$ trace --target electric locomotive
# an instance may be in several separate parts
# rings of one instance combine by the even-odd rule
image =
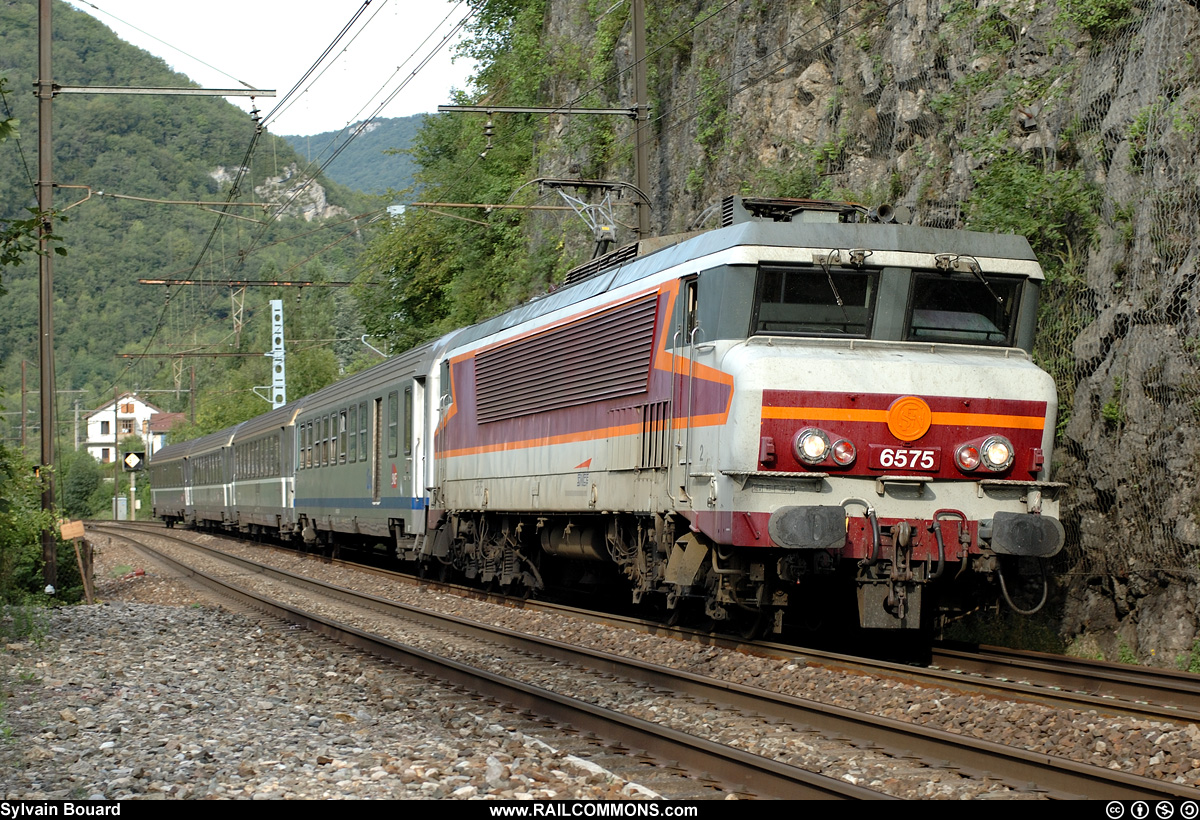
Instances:
[[[418,550],[485,580],[541,586],[543,557],[616,566],[639,601],[655,595],[670,612],[697,603],[708,617],[782,631],[790,613],[809,619],[839,612],[856,593],[859,624],[875,628],[916,628],[938,609],[971,607],[1016,585],[1045,589],[1044,562],[1064,545],[1055,496],[1060,486],[1047,480],[1056,408],[1056,386],[1030,359],[1041,270],[1024,238],[917,227],[844,203],[728,198],[722,227],[614,265],[600,260],[563,290],[457,334],[444,357],[428,537]]]

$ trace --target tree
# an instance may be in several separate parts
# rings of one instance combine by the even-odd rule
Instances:
[[[38,252],[40,234],[43,223],[47,217],[54,217],[55,213],[46,214],[35,209],[27,209],[33,216],[26,219],[0,220],[0,268],[19,265],[28,252]],[[18,137],[19,119],[12,117],[0,117],[0,143],[4,142],[10,137]],[[0,97],[7,91],[6,78],[0,76]],[[53,251],[61,256],[66,254],[66,249],[57,245]],[[57,241],[61,238],[49,231],[46,237],[52,241]],[[5,292],[0,279],[0,295]]]
[[[47,527],[53,527],[55,523],[51,514],[40,509],[41,478],[36,475],[32,464],[17,451],[0,444],[0,604],[22,603],[41,590],[42,578],[41,531]]]
[[[92,503],[92,497],[101,484],[100,470],[96,460],[85,450],[74,453],[69,459],[60,459],[59,467],[63,474],[61,503],[65,515],[72,518],[91,518],[97,510]]]

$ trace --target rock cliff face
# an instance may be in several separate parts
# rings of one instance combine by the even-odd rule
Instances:
[[[1196,646],[1200,587],[1200,497],[1196,467],[1200,452],[1200,296],[1196,291],[1200,220],[1200,13],[1194,0],[1065,0],[1056,4],[995,0],[804,0],[795,2],[665,3],[648,10],[653,133],[651,185],[655,231],[665,234],[692,226],[710,204],[729,192],[845,198],[908,205],[921,224],[1016,231],[1027,234],[1052,278],[1044,292],[1039,360],[1059,381],[1062,402],[1056,478],[1071,483],[1066,516],[1071,545],[1057,570],[1068,580],[1061,628],[1068,637],[1092,631],[1099,649],[1114,658],[1119,647],[1170,664]],[[563,120],[553,126],[540,173],[564,177],[572,167],[632,180],[630,124],[613,125],[615,150],[602,151],[579,133],[596,127]],[[592,15],[575,2],[549,0],[545,29],[549,64],[583,49],[604,48],[607,2]],[[632,57],[628,23],[610,42],[613,79],[599,86],[610,104],[630,105]],[[591,85],[562,78],[548,81],[550,99],[572,100]]]
[[[303,219],[307,222],[314,219],[344,215],[348,213],[345,208],[328,203],[325,187],[300,171],[295,162],[288,164],[277,177],[267,177],[262,184],[255,186],[254,191],[259,201],[285,203],[280,215]],[[223,185],[231,184],[236,180],[238,169],[219,166],[209,174],[214,180]]]

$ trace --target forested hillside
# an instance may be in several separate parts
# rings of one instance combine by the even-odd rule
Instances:
[[[289,349],[289,389],[298,396],[333,379],[361,345],[335,349],[334,339],[351,339],[358,332],[347,293],[316,289],[251,288],[244,295],[244,329],[235,333],[230,289],[220,285],[168,288],[138,284],[138,278],[178,278],[206,282],[249,279],[347,280],[364,241],[358,229],[379,205],[321,178],[305,187],[307,163],[283,139],[264,133],[255,140],[255,124],[248,115],[220,98],[61,94],[54,101],[54,179],[60,186],[54,203],[67,219],[57,227],[68,256],[54,258],[59,445],[70,450],[75,403],[86,411],[113,397],[113,390],[171,390],[146,396],[164,410],[189,410],[190,368],[196,367],[199,423],[207,429],[267,408],[248,388],[270,383],[267,359],[260,357],[122,360],[117,353],[260,353],[269,348],[268,299],[284,297]],[[0,2],[0,74],[9,81],[2,111],[19,119],[19,138],[0,143],[0,219],[18,218],[35,200],[37,117],[32,89],[37,65],[37,0]],[[54,80],[63,85],[163,86],[195,85],[154,57],[121,41],[93,18],[58,2],[54,8]],[[0,435],[11,444],[19,435],[21,361],[26,360],[30,387],[37,385],[37,264],[31,256],[23,266],[5,269],[0,307],[0,383],[6,415],[0,417]],[[221,203],[228,201],[271,203],[267,208],[236,207],[220,218],[218,205],[167,204],[162,201]],[[29,425],[36,422],[37,395],[29,396]]]
[[[288,136],[284,137],[306,161],[328,162],[325,168],[325,175],[339,184],[354,190],[379,195],[392,191],[403,191],[411,186],[415,165],[407,152],[424,120],[424,114],[398,118],[380,118],[340,130],[308,136]]]
[[[1064,581],[1053,609],[1063,636],[1092,632],[1092,652],[1173,661],[1199,657],[1200,570],[1200,319],[1200,150],[1200,11],[1195,0],[1071,0],[1047,5],[988,0],[931,2],[647,2],[652,227],[666,234],[711,224],[711,206],[728,193],[832,198],[907,205],[922,225],[1027,234],[1048,273],[1036,357],[1057,380],[1061,403],[1054,477],[1067,483],[1064,512],[1069,544],[1054,571]],[[480,209],[453,213],[410,210],[367,250],[360,281],[389,287],[362,308],[368,328],[406,344],[473,321],[553,286],[571,265],[587,257],[592,236],[570,213]],[[481,6],[467,51],[479,61],[476,102],[505,106],[631,107],[633,101],[630,5],[559,0],[489,0]],[[414,145],[425,200],[557,205],[556,194],[530,183],[545,176],[633,181],[634,125],[626,118],[496,113],[492,137],[484,134],[484,114],[430,118]],[[620,242],[629,241],[634,212],[627,199],[618,209]]]

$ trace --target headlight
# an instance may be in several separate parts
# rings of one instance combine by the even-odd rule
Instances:
[[[800,460],[809,464],[817,464],[825,460],[829,453],[830,443],[828,436],[822,431],[816,428],[807,428],[800,431],[795,438],[795,449],[797,456]]]
[[[991,436],[984,440],[981,450],[983,464],[991,471],[998,472],[1005,470],[1012,464],[1014,457],[1014,451],[1011,442],[1003,436]]]

